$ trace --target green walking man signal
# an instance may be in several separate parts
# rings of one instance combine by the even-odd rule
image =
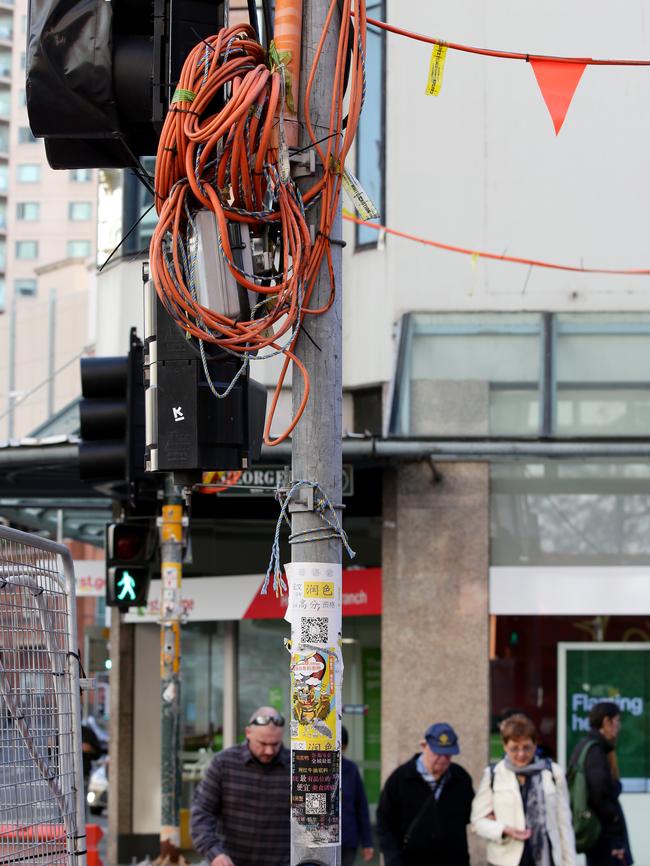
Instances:
[[[136,598],[135,587],[135,581],[133,577],[128,571],[124,571],[118,582],[117,586],[119,590],[117,597],[118,601],[126,600],[135,602]]]
[[[130,566],[128,567],[117,567],[109,568],[107,573],[106,602],[108,606],[116,606],[125,611],[130,607],[146,607],[150,580],[150,571],[148,566]]]

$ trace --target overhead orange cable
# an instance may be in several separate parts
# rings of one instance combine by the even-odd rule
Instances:
[[[370,228],[441,250],[489,260],[499,261],[555,270],[577,273],[630,276],[650,276],[650,269],[589,268],[580,266],[574,266],[527,258],[511,256],[466,248],[442,243],[404,232],[373,222],[369,222],[358,218],[348,212],[344,212],[343,218],[351,222]]]
[[[447,41],[437,38],[431,37],[391,25],[376,19],[368,17],[367,23],[392,33],[429,44],[445,46],[449,49],[479,55],[530,62],[531,61],[548,61],[607,66],[650,66],[650,60],[610,59],[598,59],[582,57],[573,57],[502,51],[498,50],[482,48]]]

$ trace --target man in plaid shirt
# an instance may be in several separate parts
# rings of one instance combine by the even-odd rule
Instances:
[[[290,753],[282,743],[284,719],[273,707],[260,707],[251,717],[246,730],[246,741],[242,744],[225,749],[214,757],[193,798],[191,814],[191,833],[194,846],[210,866],[289,866],[290,854]]]

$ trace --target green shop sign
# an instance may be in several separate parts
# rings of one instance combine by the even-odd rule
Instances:
[[[585,644],[559,643],[558,648],[558,756],[565,767],[576,744],[589,730],[588,716],[592,707],[600,701],[615,702],[621,710],[622,727],[617,744],[617,758],[624,790],[628,792],[650,792],[650,672],[650,644],[638,643],[617,643]]]

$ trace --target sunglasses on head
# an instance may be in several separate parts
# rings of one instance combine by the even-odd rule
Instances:
[[[283,716],[279,714],[275,715],[257,715],[250,719],[249,725],[264,726],[271,724],[277,727],[283,727],[285,724],[285,720]]]

